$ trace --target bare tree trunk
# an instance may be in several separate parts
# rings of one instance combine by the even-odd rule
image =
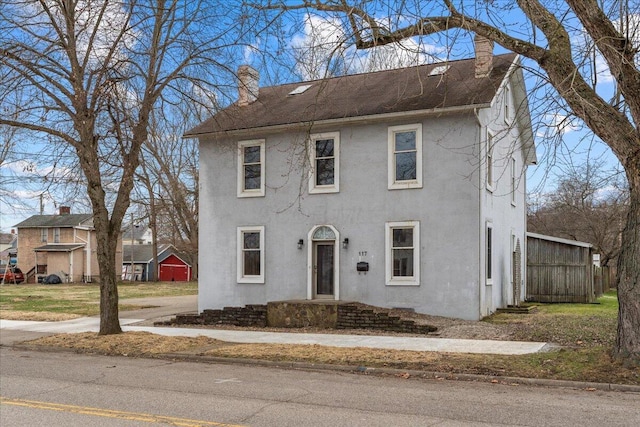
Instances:
[[[106,215],[94,215],[94,226],[96,231],[97,245],[97,256],[100,273],[100,324],[99,335],[117,334],[122,332],[119,319],[117,280],[116,273],[116,253],[117,249],[119,232],[114,232]]]
[[[622,248],[618,261],[618,298],[619,304],[617,338],[614,355],[628,365],[640,366],[640,236],[640,171],[636,170],[636,174],[627,173],[630,186],[630,205],[625,228],[622,237]]]

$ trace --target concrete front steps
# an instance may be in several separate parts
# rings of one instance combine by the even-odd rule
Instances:
[[[156,326],[177,325],[229,325],[245,327],[264,327],[297,328],[313,327],[327,329],[364,329],[416,334],[427,334],[431,332],[435,332],[437,328],[431,325],[420,324],[411,319],[404,319],[400,316],[390,314],[390,309],[370,306],[359,303],[330,300],[293,300],[272,302],[265,305],[248,305],[244,307],[225,307],[224,309],[206,310],[197,315],[193,314],[177,315],[173,320],[162,322],[157,322]]]

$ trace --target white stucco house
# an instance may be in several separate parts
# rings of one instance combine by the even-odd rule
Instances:
[[[524,292],[525,261],[513,258],[517,247],[526,245],[525,171],[536,159],[523,76],[516,54],[493,55],[493,45],[484,39],[476,39],[476,58],[400,69],[259,88],[257,72],[246,65],[239,69],[239,100],[184,135],[200,141],[200,173],[199,310],[286,300],[324,299],[359,302],[384,307],[402,307],[429,314],[476,320],[516,301]]]

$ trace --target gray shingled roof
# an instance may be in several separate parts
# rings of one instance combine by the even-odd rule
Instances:
[[[131,261],[132,251],[133,253],[133,263],[147,263],[152,261],[153,257],[153,252],[151,244],[139,244],[137,245],[123,245],[123,263],[130,263]],[[171,245],[161,244],[158,247],[158,254],[159,262],[166,258],[162,253],[171,247]]]
[[[442,63],[424,65],[399,69],[331,78],[320,80],[260,88],[258,99],[249,105],[240,107],[235,103],[189,131],[184,136],[191,137],[212,133],[233,131],[309,122],[415,111],[471,106],[484,106],[491,102],[517,55],[513,53],[493,56],[493,70],[488,77],[475,78],[475,58],[448,62],[449,68],[444,74],[429,76],[431,71]],[[289,95],[290,92],[303,84],[313,85],[301,94]]]
[[[9,244],[13,243],[17,236],[16,234],[6,233],[0,233],[0,244]]]
[[[35,228],[58,227],[73,227],[78,226],[92,218],[92,214],[68,214],[64,215],[34,215],[14,226],[17,228]]]

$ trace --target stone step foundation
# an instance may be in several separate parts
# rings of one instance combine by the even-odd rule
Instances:
[[[390,314],[388,309],[364,305],[364,304],[333,301],[327,302],[291,301],[271,302],[265,305],[254,304],[243,307],[226,307],[222,309],[206,310],[199,314],[187,314],[179,315],[168,321],[156,322],[156,326],[203,325],[224,325],[244,327],[265,327],[298,328],[311,327],[346,330],[353,329],[363,329],[416,334],[427,334],[431,332],[435,332],[437,328],[431,325],[417,323],[411,319],[404,319],[399,316]]]

